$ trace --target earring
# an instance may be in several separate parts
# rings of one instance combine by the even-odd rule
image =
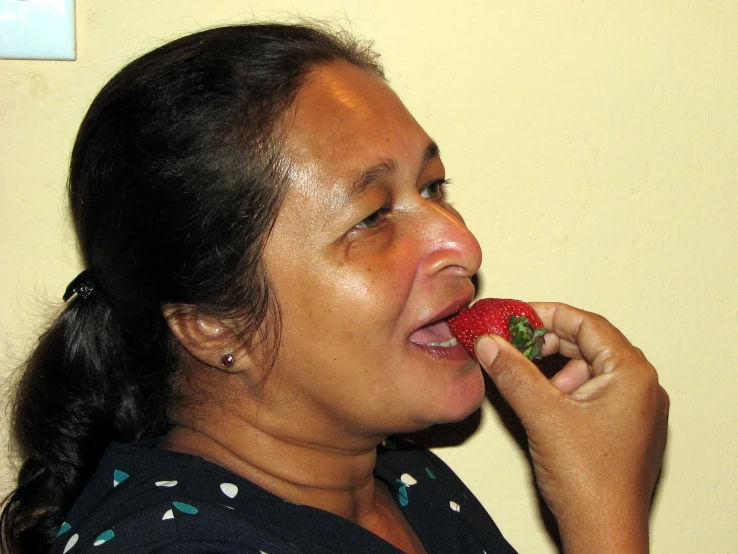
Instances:
[[[232,367],[234,364],[235,360],[232,354],[229,353],[224,355],[221,358],[221,362],[220,362],[222,367],[227,369]]]

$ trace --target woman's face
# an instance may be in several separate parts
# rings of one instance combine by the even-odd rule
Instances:
[[[285,156],[290,163],[291,184],[265,250],[265,264],[281,307],[282,336],[275,369],[268,379],[265,393],[273,400],[285,400],[304,425],[356,434],[374,436],[421,428],[433,423],[463,419],[479,406],[485,391],[480,368],[461,347],[430,346],[450,339],[446,324],[428,327],[470,303],[474,292],[470,277],[480,268],[481,249],[457,212],[444,199],[442,187],[446,174],[436,146],[384,81],[345,62],[317,67],[300,90],[286,123]]]

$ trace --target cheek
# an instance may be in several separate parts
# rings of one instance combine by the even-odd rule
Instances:
[[[343,320],[343,324],[350,321],[352,327],[376,327],[394,322],[405,306],[412,287],[415,273],[415,267],[406,256],[382,256],[370,261],[337,268],[318,285],[325,288],[320,294],[326,306],[330,306],[336,317],[336,321]]]
[[[368,341],[384,328],[394,325],[405,306],[413,288],[418,286],[418,269],[425,255],[425,242],[415,229],[405,233],[392,229],[375,237],[334,250],[305,247],[291,250],[268,248],[265,258],[274,289],[281,306],[283,330],[283,340],[294,339],[303,344],[315,341],[325,342],[328,338],[338,338],[355,346],[363,340]]]
[[[420,241],[416,237],[403,233],[399,225],[391,223],[375,233],[366,233],[363,237],[343,243],[327,254],[328,261],[327,267],[330,274],[330,280],[336,287],[339,294],[343,291],[350,297],[371,304],[380,296],[387,296],[386,300],[393,302],[393,294],[400,294],[411,286],[419,261],[422,257]]]
[[[348,263],[339,263],[332,267],[322,266],[319,271],[309,271],[296,281],[279,296],[282,306],[283,340],[286,347],[289,342],[301,348],[330,341],[336,354],[344,350],[348,351],[369,348],[386,342],[395,330],[398,319],[407,304],[416,273],[417,263],[411,256],[411,249],[398,248],[391,254],[355,259]]]
[[[349,292],[355,302],[365,305],[373,312],[378,314],[384,312],[388,317],[401,311],[405,304],[415,283],[419,265],[423,255],[416,240],[409,237],[396,237],[390,248],[383,249],[366,256],[357,257],[338,268],[334,277],[341,288]]]

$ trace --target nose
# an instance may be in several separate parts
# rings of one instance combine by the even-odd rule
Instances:
[[[423,237],[426,241],[427,249],[421,264],[421,270],[427,275],[449,274],[453,276],[470,277],[478,271],[481,265],[482,255],[481,247],[473,234],[467,227],[461,215],[453,208],[447,205],[431,204],[427,215],[428,220],[424,222]]]

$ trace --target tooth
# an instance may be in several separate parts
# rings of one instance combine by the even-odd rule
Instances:
[[[453,347],[457,345],[458,343],[457,338],[453,337],[447,341],[441,342],[430,342],[425,346],[438,347]]]

